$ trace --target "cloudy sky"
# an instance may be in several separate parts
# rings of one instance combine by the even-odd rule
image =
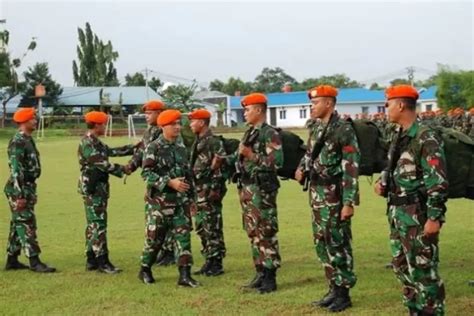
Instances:
[[[216,78],[224,80],[234,75],[250,82],[265,67],[280,67],[298,80],[337,73],[344,73],[357,80],[365,82],[382,81],[402,76],[407,66],[416,66],[415,79],[425,77],[436,71],[437,63],[448,64],[458,69],[473,69],[474,42],[473,37],[473,1],[400,1],[396,2],[366,1],[297,2],[293,1],[237,2],[226,2],[94,1],[44,1],[0,0],[0,19],[7,19],[2,26],[10,31],[9,51],[15,56],[22,54],[31,38],[37,37],[38,47],[24,61],[25,66],[40,62],[48,62],[54,79],[66,86],[73,85],[72,60],[76,58],[77,29],[89,21],[94,32],[103,40],[110,40],[120,56],[116,64],[121,82],[126,74],[151,69],[166,81],[172,80],[173,76],[196,80],[204,84]]]

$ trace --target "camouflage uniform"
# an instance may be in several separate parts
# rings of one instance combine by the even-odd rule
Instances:
[[[356,134],[351,124],[338,116],[336,111],[330,121],[310,129],[307,152],[299,166],[310,164],[310,190],[309,195],[312,212],[312,221],[314,241],[316,252],[325,269],[326,277],[329,285],[350,288],[356,284],[356,277],[353,271],[353,260],[351,244],[352,235],[351,230],[351,219],[340,221],[341,211],[344,205],[358,205],[359,201],[358,176],[358,167],[360,159],[360,154]],[[327,124],[329,124],[326,133],[326,137],[323,148],[317,158],[313,162],[311,156],[315,143],[320,139]]]
[[[192,229],[191,214],[191,209],[194,205],[194,188],[182,193],[176,191],[167,185],[170,179],[181,177],[185,177],[187,183],[192,184],[193,180],[185,146],[179,141],[171,142],[165,139],[162,133],[158,139],[149,144],[145,150],[142,169],[142,176],[146,183],[145,208],[145,241],[141,261],[142,267],[151,267],[156,260],[156,256],[161,249],[167,231],[171,229],[174,237],[175,251],[178,266],[183,267],[191,266],[193,262],[191,251],[190,233]]]
[[[78,156],[81,172],[78,183],[78,192],[82,195],[85,207],[87,224],[85,232],[86,240],[86,253],[93,251],[97,257],[108,254],[107,241],[107,206],[109,195],[109,174],[119,177],[124,176],[124,166],[109,162],[108,157],[132,155],[134,150],[133,145],[128,145],[121,147],[111,148],[99,140],[97,136],[87,133],[81,140],[78,150]]]
[[[394,271],[403,285],[403,301],[408,308],[431,314],[442,315],[444,311],[444,302],[445,294],[444,285],[438,273],[439,256],[438,251],[438,236],[430,237],[424,236],[423,230],[427,219],[438,220],[443,224],[446,210],[445,203],[447,199],[447,183],[444,145],[435,131],[425,127],[421,127],[417,121],[411,127],[394,140],[395,151],[390,150],[389,159],[393,165],[390,179],[387,214],[390,228],[390,240]]]
[[[266,268],[272,270],[279,268],[281,259],[279,252],[279,248],[277,236],[278,228],[278,221],[276,200],[279,186],[277,175],[277,169],[283,167],[283,152],[281,139],[277,131],[272,127],[266,123],[261,124],[251,128],[246,132],[249,133],[255,128],[258,132],[258,138],[251,148],[255,155],[253,161],[245,158],[239,163],[241,171],[240,183],[238,187],[240,202],[243,212],[243,225],[250,240],[253,260],[256,268]],[[237,154],[232,159],[237,160]],[[245,134],[241,143],[242,145],[245,138]]]
[[[10,230],[8,239],[7,252],[9,256],[18,256],[23,248],[26,256],[30,258],[38,256],[41,251],[37,241],[37,237],[36,232],[37,228],[34,207],[37,201],[36,186],[35,182],[40,176],[41,172],[40,157],[33,138],[21,132],[17,132],[10,141],[8,147],[8,152],[9,166],[11,174],[4,188],[5,193],[11,210]],[[20,210],[17,204],[18,199],[26,199],[26,206]]]
[[[474,114],[470,114],[469,121],[470,119],[470,123],[468,136],[470,136],[474,141]]]
[[[223,142],[220,138],[213,135],[210,129],[202,136],[198,136],[193,146],[193,150],[191,154],[191,161],[196,187],[197,201],[197,213],[195,217],[196,231],[200,237],[202,246],[201,252],[205,259],[216,258],[223,259],[226,252],[223,231],[222,206],[222,201],[226,193],[225,177],[220,170],[212,171],[211,166],[212,160],[215,154],[222,156],[226,155]]]

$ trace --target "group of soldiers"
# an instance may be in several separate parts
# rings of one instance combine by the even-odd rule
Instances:
[[[222,201],[226,193],[227,166],[236,166],[234,176],[242,209],[243,227],[249,239],[255,271],[255,277],[243,287],[262,293],[277,291],[276,273],[281,263],[278,239],[277,195],[280,185],[277,174],[284,161],[282,140],[278,131],[267,123],[267,99],[264,94],[252,93],[240,99],[248,127],[236,152],[227,153],[222,138],[213,134],[209,127],[211,113],[201,108],[189,113],[190,126],[196,138],[189,155],[180,135],[182,114],[177,110],[169,109],[159,100],[147,102],[143,108],[149,126],[139,144],[110,148],[98,139],[104,133],[107,116],[100,112],[88,112],[85,117],[88,131],[79,144],[78,155],[81,172],[78,189],[83,198],[86,214],[86,269],[113,274],[121,271],[110,262],[107,244],[107,203],[109,196],[108,175],[120,177],[131,174],[139,168],[145,184],[145,240],[140,262],[138,278],[147,285],[155,282],[151,269],[159,254],[171,250],[165,245],[171,242],[179,272],[178,285],[196,288],[200,284],[190,275],[193,262],[190,238],[193,217],[202,246],[201,251],[206,263],[195,273],[207,276],[224,274],[223,261],[226,251],[223,234]],[[445,287],[438,273],[438,236],[445,219],[447,192],[446,164],[442,139],[428,127],[420,125],[416,111],[417,91],[411,86],[399,85],[386,89],[388,121],[398,126],[390,143],[388,166],[374,186],[375,193],[387,198],[387,214],[394,271],[403,285],[403,300],[411,315],[442,315],[444,310]],[[351,219],[359,202],[358,180],[360,157],[359,145],[352,125],[335,111],[338,92],[334,86],[322,85],[307,92],[311,105],[311,120],[306,152],[295,173],[295,180],[309,183],[309,205],[312,210],[312,225],[316,253],[324,268],[329,290],[326,295],[311,304],[337,313],[353,305],[349,293],[357,281],[353,263]],[[22,247],[30,261],[30,269],[37,272],[52,272],[56,270],[39,261],[34,210],[36,200],[35,181],[40,175],[39,154],[31,137],[36,122],[34,109],[20,109],[13,118],[20,128],[9,144],[8,152],[11,175],[5,188],[12,214],[6,269],[29,268],[17,261]],[[111,163],[108,157],[132,155],[132,159],[125,165]]]

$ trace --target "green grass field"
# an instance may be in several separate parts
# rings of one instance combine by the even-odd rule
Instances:
[[[125,271],[113,276],[85,271],[84,244],[85,215],[81,199],[76,190],[79,171],[76,153],[79,138],[51,137],[38,142],[43,169],[39,183],[39,198],[36,210],[43,260],[59,269],[57,274],[42,275],[27,271],[10,272],[0,271],[0,314],[142,314],[146,313],[167,314],[262,314],[269,315],[292,314],[325,314],[325,310],[312,308],[309,303],[327,292],[323,271],[316,257],[312,242],[310,211],[306,195],[295,182],[284,181],[278,197],[282,267],[278,273],[278,292],[263,296],[256,293],[242,293],[238,287],[254,275],[250,254],[249,242],[241,226],[241,213],[234,184],[230,185],[224,204],[225,239],[227,246],[227,256],[224,262],[226,274],[215,278],[198,277],[204,286],[196,289],[177,288],[177,271],[175,267],[153,268],[157,283],[147,287],[136,279],[143,242],[144,220],[143,183],[138,172],[129,177],[125,185],[122,179],[111,177],[111,198],[109,202],[109,245],[112,261]],[[352,292],[353,307],[344,314],[358,315],[399,315],[407,313],[401,305],[400,286],[392,271],[383,267],[389,261],[388,232],[384,200],[375,196],[366,177],[360,179],[361,187],[361,205],[357,208],[353,223],[355,269],[359,280]],[[468,279],[474,279],[474,202],[466,200],[453,200],[448,203],[447,223],[441,233],[441,274],[446,284],[447,294],[447,313],[451,315],[466,315],[474,312],[474,288],[467,285]],[[6,246],[10,214],[5,197],[1,193],[0,204],[0,246]],[[0,139],[0,181],[2,189],[8,175],[6,152],[7,139]],[[204,262],[199,252],[200,242],[193,232],[195,269]],[[120,145],[129,142],[126,138],[105,139],[109,145]],[[125,157],[113,161],[126,162]]]

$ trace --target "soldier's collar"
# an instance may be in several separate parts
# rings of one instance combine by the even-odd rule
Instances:
[[[418,131],[419,125],[418,121],[414,121],[412,125],[404,132],[404,134],[412,138],[416,137]]]

